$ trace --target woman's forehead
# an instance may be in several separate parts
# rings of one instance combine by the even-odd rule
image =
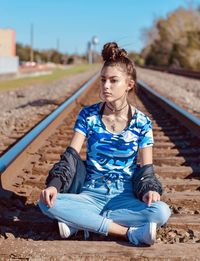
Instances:
[[[106,66],[102,68],[101,75],[103,77],[115,77],[115,76],[117,77],[126,76],[126,74],[122,68],[120,66],[116,65],[117,66]]]

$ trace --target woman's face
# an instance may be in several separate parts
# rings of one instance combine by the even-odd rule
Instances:
[[[105,101],[112,102],[119,100],[124,97],[125,93],[133,87],[132,83],[134,83],[135,82],[131,81],[126,72],[119,66],[107,66],[103,68],[101,72],[101,80],[100,84],[101,88],[101,96],[103,97]]]

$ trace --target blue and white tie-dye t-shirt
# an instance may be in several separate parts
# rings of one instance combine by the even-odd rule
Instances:
[[[87,140],[87,157],[86,161],[87,165],[87,180],[94,179],[98,179],[103,176],[107,179],[114,180],[112,179],[130,180],[136,168],[138,148],[142,148],[153,145],[153,137],[151,120],[143,113],[137,109],[136,110],[128,126],[120,132],[116,134],[107,130],[101,118],[100,111],[101,103],[97,103],[90,106],[84,107],[80,112],[75,123],[74,130],[86,136]]]

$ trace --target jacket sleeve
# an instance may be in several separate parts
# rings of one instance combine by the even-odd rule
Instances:
[[[76,166],[77,162],[73,156],[74,150],[73,152],[74,149],[70,147],[68,147],[65,152],[61,155],[60,161],[54,164],[54,165],[50,171],[45,183],[47,188],[48,187],[52,186],[56,187],[58,192],[63,192],[64,189],[66,193],[68,189],[69,189],[73,181],[76,171]]]
[[[142,202],[142,198],[144,194],[151,190],[151,191],[155,191],[162,195],[163,191],[162,185],[155,175],[154,171],[153,164],[147,164],[140,168],[134,173],[133,178],[133,187],[134,193],[138,199],[139,198]]]

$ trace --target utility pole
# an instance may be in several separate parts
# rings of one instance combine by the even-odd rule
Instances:
[[[31,44],[30,49],[30,58],[31,64],[34,60],[34,54],[33,47],[34,33],[34,29],[33,24],[31,24],[30,33],[30,40]]]

